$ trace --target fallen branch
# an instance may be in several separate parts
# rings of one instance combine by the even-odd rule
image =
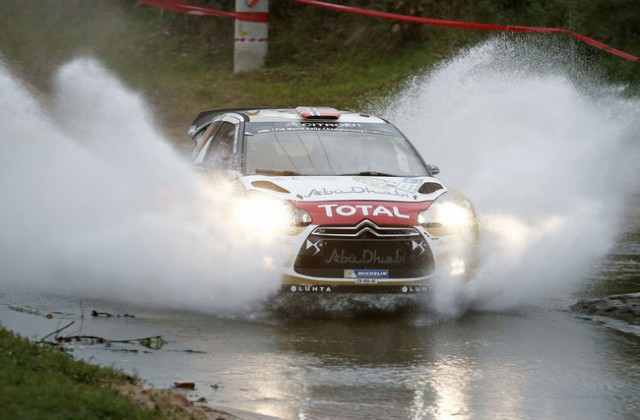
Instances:
[[[70,322],[64,326],[48,334],[42,338],[39,342],[40,343],[45,342],[47,338],[48,338],[57,334],[63,331],[71,326],[76,322],[74,321],[72,321]]]
[[[195,383],[193,382],[174,382],[174,388],[179,389],[183,389],[194,390],[195,388]]]
[[[115,315],[108,312],[101,312],[96,310],[92,310],[91,315],[93,317],[99,317],[110,318],[114,317],[119,318],[135,318],[135,315],[129,314],[128,313],[122,314],[117,314]]]
[[[75,335],[73,336],[57,337],[56,340],[59,343],[85,342],[85,344],[104,344],[110,341],[102,337],[85,335]]]
[[[207,352],[205,351],[190,349],[170,349],[172,350],[167,350],[167,351],[184,353],[195,354],[207,354]]]
[[[56,342],[63,343],[83,342],[87,344],[138,344],[144,347],[154,350],[160,350],[167,342],[160,336],[155,336],[139,338],[125,339],[116,340],[103,338],[104,337],[85,335],[74,335],[76,336],[56,337]]]
[[[34,315],[43,317],[48,319],[52,319],[53,315],[49,313],[50,314],[46,314],[36,309],[29,306],[23,305],[13,305],[9,304],[8,308],[16,312],[17,312]]]

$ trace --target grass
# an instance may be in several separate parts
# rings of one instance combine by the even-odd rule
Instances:
[[[130,377],[113,370],[99,367],[76,361],[61,351],[36,345],[4,329],[0,329],[0,404],[5,418],[18,419],[89,419],[116,418],[149,419],[157,418],[157,413],[145,411],[135,406],[111,388],[111,385],[131,381]]]
[[[158,419],[171,418],[161,412],[140,407],[121,395],[114,387],[134,382],[133,378],[112,369],[94,366],[80,361],[74,361],[69,355],[56,349],[34,344],[0,327],[0,406],[2,411],[0,417],[14,420],[63,419]]]
[[[407,27],[373,19],[344,15],[291,5],[274,8],[267,65],[263,70],[237,75],[232,72],[233,21],[227,19],[177,15],[146,7],[136,7],[133,0],[66,0],[69,7],[61,8],[58,0],[4,0],[0,5],[0,55],[32,84],[46,93],[52,74],[59,65],[77,56],[94,56],[110,68],[130,87],[141,92],[157,115],[156,119],[175,140],[185,139],[184,131],[198,111],[218,107],[253,106],[325,105],[349,109],[362,109],[395,92],[410,77],[425,72],[460,49],[485,38],[491,34],[430,28],[423,28],[420,36],[406,41]],[[610,73],[624,73],[635,63],[624,63],[612,58],[604,64],[610,64]]]
[[[158,120],[163,121],[167,128],[183,132],[196,114],[203,110],[218,107],[324,105],[347,109],[359,109],[376,100],[387,96],[401,85],[408,77],[424,71],[438,62],[449,53],[448,48],[406,48],[381,55],[371,51],[345,50],[323,59],[311,54],[304,58],[299,57],[293,62],[273,62],[263,70],[235,75],[232,71],[232,52],[230,48],[211,53],[199,47],[191,47],[193,39],[160,35],[164,46],[160,50],[152,43],[144,47],[133,44],[111,46],[102,53],[102,57],[113,57],[108,61],[132,86],[142,91],[159,115]]]

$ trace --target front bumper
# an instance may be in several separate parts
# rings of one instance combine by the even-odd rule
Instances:
[[[388,279],[372,284],[360,284],[352,278],[334,278],[330,279],[313,277],[293,274],[295,275],[283,275],[282,281],[281,293],[294,295],[298,294],[325,295],[345,293],[374,294],[414,294],[429,293],[432,285],[431,276],[419,278],[399,279]]]
[[[327,295],[347,293],[352,294],[389,294],[410,295],[430,293],[436,266],[440,257],[438,242],[429,236],[420,226],[380,227],[369,221],[365,221],[355,226],[310,226],[290,238],[290,249],[294,250],[287,262],[281,278],[281,293],[291,295]],[[368,278],[368,272],[376,276]]]

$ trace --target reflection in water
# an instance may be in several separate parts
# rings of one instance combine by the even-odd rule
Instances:
[[[469,418],[469,411],[467,405],[467,387],[472,373],[469,367],[468,360],[444,360],[436,362],[430,369],[426,370],[422,367],[423,371],[415,386],[413,404],[411,408],[411,416],[414,420],[433,419],[441,420],[456,419],[465,420]]]
[[[432,373],[432,386],[435,390],[437,396],[435,404],[434,417],[440,420],[449,419],[455,417],[465,419],[468,413],[467,404],[467,387],[470,377],[471,372],[467,360],[450,360],[449,363],[438,363],[435,367]]]
[[[198,395],[205,396],[211,404],[240,408],[287,419],[495,419],[630,419],[640,406],[640,340],[615,333],[566,313],[538,310],[509,314],[470,314],[457,320],[439,321],[412,316],[342,320],[304,320],[292,322],[281,319],[252,321],[234,320],[179,313],[153,313],[131,308],[112,308],[102,302],[88,305],[116,313],[135,313],[137,318],[129,320],[107,319],[86,319],[83,332],[111,337],[123,337],[160,334],[168,338],[169,346],[153,354],[123,354],[92,346],[75,348],[74,355],[137,373],[154,385],[165,387],[177,380],[195,381]],[[0,305],[0,321],[28,336],[39,336],[52,330],[53,321],[13,312]],[[77,302],[34,301],[13,297],[12,301],[17,301],[47,310],[77,311]],[[207,354],[184,353],[181,349],[202,350]]]

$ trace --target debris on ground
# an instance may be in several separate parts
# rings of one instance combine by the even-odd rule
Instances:
[[[601,298],[585,299],[579,301],[571,307],[572,310],[583,314],[607,317],[624,321],[636,325],[640,325],[640,293],[625,294],[613,295]]]
[[[39,341],[40,343],[45,342],[49,337],[54,336],[56,336],[57,339],[57,334],[72,326],[75,322],[76,321],[71,321],[64,326],[60,328],[59,328],[52,332],[46,335]]]
[[[155,336],[139,338],[123,339],[116,340],[112,339],[108,339],[99,336],[83,335],[74,335],[70,336],[58,337],[55,340],[59,343],[78,343],[87,345],[104,344],[108,345],[115,344],[137,344],[152,350],[160,350],[167,342],[160,336]]]
[[[56,340],[59,343],[78,343],[88,345],[103,344],[107,343],[108,340],[102,337],[97,336],[81,335],[73,335],[71,336],[57,337]]]
[[[189,349],[172,349],[167,351],[176,352],[177,352],[193,354],[207,354],[207,352],[205,351]]]
[[[77,314],[66,312],[57,311],[54,311],[50,312],[50,315],[54,315],[57,317],[73,317],[77,316]]]
[[[125,348],[113,348],[107,347],[108,350],[113,352],[132,353],[137,354],[141,353],[146,354],[150,354],[153,352],[146,350],[133,349]]]
[[[167,342],[160,336],[154,336],[138,339],[127,340],[127,341],[136,342],[141,345],[150,349],[154,350],[158,350],[162,348]],[[115,340],[111,342],[116,342]]]
[[[37,309],[27,305],[12,305],[10,304],[6,306],[11,310],[18,312],[33,315],[43,317],[49,319],[53,319],[53,314],[49,313],[45,313]]]
[[[135,315],[126,313],[122,314],[114,314],[107,312],[101,312],[94,309],[94,310],[91,311],[91,316],[93,317],[114,318],[135,318]]]
[[[195,390],[195,383],[193,382],[174,382],[174,388],[178,389],[182,389]]]
[[[58,336],[58,334],[75,324],[75,321],[71,321],[62,327],[44,336],[38,343],[58,346],[64,344],[76,344],[91,345],[102,344],[106,345],[108,350],[117,352],[130,353],[143,353],[148,354],[152,352],[138,349],[124,348],[111,348],[111,344],[136,344],[151,350],[161,350],[168,342],[161,336],[153,336],[137,338],[123,339],[110,339],[99,336],[87,335],[78,335]],[[171,349],[172,352],[180,352],[192,354],[205,354],[208,352],[192,349]],[[94,310],[91,316],[105,316],[106,313],[98,312]],[[55,336],[53,341],[47,341],[51,336]],[[124,314],[123,316],[133,317],[133,315]],[[114,315],[108,314],[108,318]]]

